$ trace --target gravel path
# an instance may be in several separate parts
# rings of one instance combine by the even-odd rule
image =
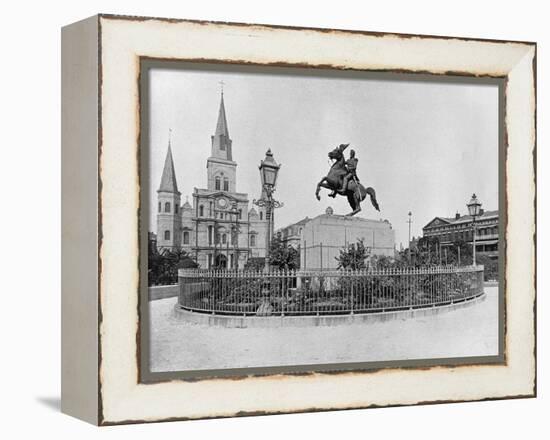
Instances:
[[[201,369],[214,369],[347,362],[356,362],[451,357],[498,355],[498,287],[486,287],[487,299],[471,306],[431,316],[329,327],[273,328],[222,328],[188,323],[175,315],[174,308],[177,298],[171,298],[150,302],[152,336],[151,341],[151,371],[156,372]]]

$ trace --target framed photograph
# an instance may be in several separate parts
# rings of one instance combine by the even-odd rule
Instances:
[[[98,425],[528,397],[536,396],[535,273],[536,47],[533,43],[101,15],[65,27],[62,32],[63,176],[62,410],[69,414]]]

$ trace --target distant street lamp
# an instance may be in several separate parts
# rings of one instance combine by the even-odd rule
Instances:
[[[476,223],[476,217],[480,215],[481,209],[481,204],[478,200],[476,194],[474,193],[470,201],[467,205],[468,210],[470,215],[473,219],[472,225],[473,233],[473,266],[476,266],[476,226],[475,221]]]
[[[278,173],[281,165],[277,164],[270,149],[268,148],[265,159],[261,163],[259,167],[262,187],[262,198],[252,201],[255,205],[266,208],[266,219],[268,223],[266,234],[266,246],[264,271],[269,272],[269,261],[271,240],[273,235],[273,212],[275,208],[283,207],[283,203],[273,199]]]

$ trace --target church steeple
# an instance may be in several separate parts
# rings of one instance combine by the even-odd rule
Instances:
[[[222,89],[215,134],[211,137],[212,141],[212,150],[211,157],[232,161],[232,142],[229,136],[225,107],[223,89]]]
[[[222,91],[217,123],[215,135],[225,135],[228,139],[229,137],[225,108],[223,91]]]
[[[157,194],[158,203],[157,218],[157,249],[178,249],[182,244],[182,214],[180,208],[180,198],[181,194],[178,190],[174,165],[171,148],[171,129],[170,132],[167,152],[160,184]]]
[[[213,191],[236,192],[236,170],[237,164],[233,161],[232,154],[232,141],[229,136],[225,107],[223,89],[222,89],[215,134],[211,136],[211,155],[207,161],[207,169],[208,189]]]
[[[171,139],[169,139],[167,153],[160,185],[158,191],[159,192],[166,192],[179,193],[176,178],[171,148]]]

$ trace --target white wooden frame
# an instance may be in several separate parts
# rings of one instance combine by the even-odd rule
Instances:
[[[365,407],[415,404],[427,402],[463,401],[535,396],[536,390],[535,322],[535,172],[536,46],[532,43],[495,41],[328,30],[108,16],[96,16],[62,29],[63,57],[63,180],[63,240],[62,411],[96,424],[107,424]],[[139,384],[138,309],[139,266],[138,215],[139,206],[138,151],[139,128],[138,85],[140,57],[346,69],[417,72],[439,75],[493,76],[506,78],[506,196],[508,211],[506,230],[506,362],[502,365],[453,366],[424,369],[388,369],[372,372],[271,376]]]

